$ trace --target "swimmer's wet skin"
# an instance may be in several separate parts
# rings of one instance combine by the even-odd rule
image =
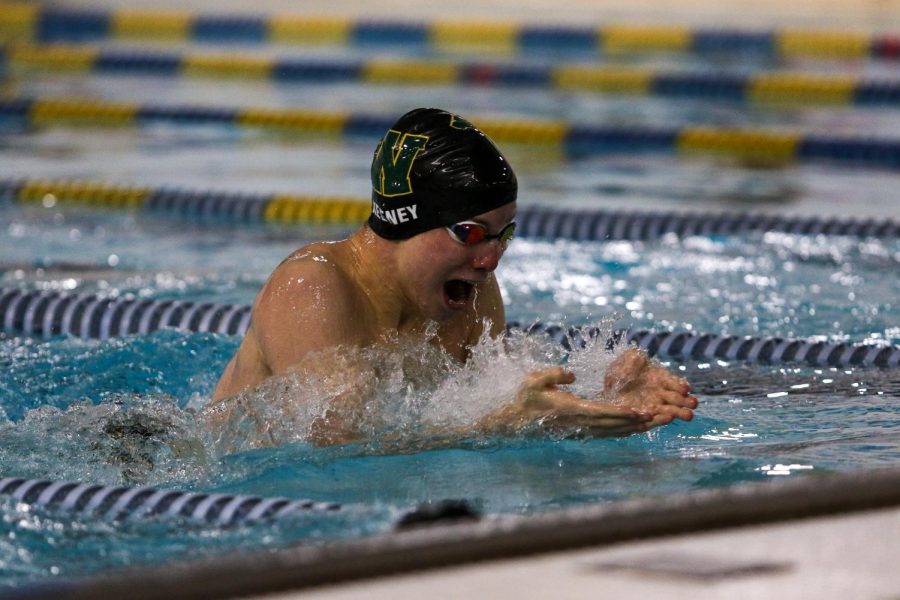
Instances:
[[[510,222],[496,235],[489,234],[485,226],[474,221],[468,221],[451,225],[446,228],[452,239],[460,244],[471,246],[486,241],[497,239],[501,249],[505,249],[514,234],[516,227],[515,222]],[[456,309],[462,309],[472,298],[476,282],[472,282],[460,280],[452,280],[444,284],[445,293],[448,299],[448,305]]]
[[[250,328],[215,389],[211,425],[226,428],[231,411],[239,408],[245,420],[267,411],[248,410],[254,390],[273,376],[295,374],[311,380],[341,382],[307,439],[316,443],[341,443],[359,439],[359,413],[365,409],[371,365],[344,362],[340,372],[317,354],[330,349],[376,347],[400,338],[425,336],[462,365],[484,337],[499,338],[506,320],[502,299],[494,272],[515,230],[517,179],[507,159],[485,134],[465,119],[439,109],[416,109],[401,116],[378,143],[371,166],[372,210],[367,223],[345,241],[311,244],[297,250],[276,268],[255,300]],[[529,375],[490,413],[456,435],[518,434],[535,428],[594,436],[625,436],[679,419],[690,420],[697,404],[688,384],[636,350],[627,350],[611,363],[606,375],[605,388],[598,398],[581,398],[565,388],[576,376],[560,367],[539,369]],[[297,407],[307,401],[297,396],[287,404]],[[265,431],[267,423],[259,422],[254,427]]]

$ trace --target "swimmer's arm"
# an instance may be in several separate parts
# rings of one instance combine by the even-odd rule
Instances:
[[[324,445],[349,442],[356,439],[355,424],[368,392],[365,374],[370,370],[368,366],[335,359],[334,349],[340,347],[358,347],[366,344],[361,332],[365,329],[358,321],[362,312],[356,304],[356,291],[333,265],[316,261],[299,261],[292,263],[283,263],[270,278],[259,295],[253,309],[253,325],[263,359],[273,375],[295,375],[302,380],[314,379],[322,386],[326,381],[350,383],[335,391],[324,414],[314,422],[310,432],[312,442]]]
[[[252,309],[250,325],[238,350],[227,366],[213,394],[215,402],[230,397],[260,383],[270,376],[282,373],[291,365],[302,359],[308,352],[345,342],[343,337],[346,330],[342,326],[349,311],[345,294],[336,294],[328,303],[324,299],[330,290],[339,290],[346,286],[339,267],[308,246],[284,261],[274,270],[255,299]]]
[[[356,293],[336,266],[311,260],[299,260],[280,265],[265,284],[254,304],[252,316],[253,329],[262,359],[272,374],[286,373],[292,366],[302,363],[310,353],[342,345],[353,346],[360,345],[359,309],[355,305]]]

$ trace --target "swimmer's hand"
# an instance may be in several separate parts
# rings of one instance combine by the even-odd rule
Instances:
[[[649,427],[656,427],[670,423],[676,419],[690,421],[693,417],[693,411],[698,405],[697,399],[689,393],[691,389],[688,382],[672,373],[638,349],[628,349],[609,366],[604,380],[605,388],[601,398],[616,405],[629,407],[651,415],[652,419],[648,423]]]
[[[492,413],[480,421],[478,428],[481,433],[506,435],[533,431],[537,428],[580,437],[604,437],[625,436],[645,431],[653,417],[634,408],[615,405],[581,398],[558,386],[575,382],[575,374],[560,367],[554,367],[530,373],[520,388],[514,401]]]

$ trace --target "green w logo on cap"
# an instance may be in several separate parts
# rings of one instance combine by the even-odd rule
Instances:
[[[377,151],[372,165],[371,176],[373,189],[384,197],[391,197],[407,195],[413,192],[410,175],[413,164],[418,154],[425,146],[429,138],[428,136],[405,133],[390,129],[381,142]]]

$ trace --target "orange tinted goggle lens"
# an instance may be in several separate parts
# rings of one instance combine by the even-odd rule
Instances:
[[[468,245],[474,245],[486,239],[498,239],[503,244],[508,243],[514,235],[516,226],[515,222],[511,222],[504,227],[498,235],[488,235],[486,227],[478,223],[470,222],[464,222],[447,227],[450,231],[459,242]]]

